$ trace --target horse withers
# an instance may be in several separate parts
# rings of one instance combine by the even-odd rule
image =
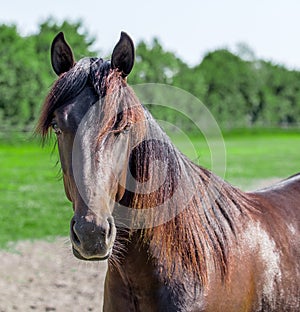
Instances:
[[[51,58],[53,69],[59,77],[53,86],[43,106],[37,129],[45,139],[51,130],[56,134],[66,195],[73,205],[74,215],[71,221],[70,235],[74,255],[81,260],[109,260],[105,284],[103,311],[300,311],[300,174],[296,175],[269,188],[251,193],[243,192],[224,181],[208,170],[196,165],[179,152],[127,84],[126,79],[134,66],[134,45],[129,36],[123,31],[109,62],[99,58],[85,58],[75,63],[72,51],[61,32],[56,36],[51,46]]]

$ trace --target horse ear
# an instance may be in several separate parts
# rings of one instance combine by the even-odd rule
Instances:
[[[134,56],[135,58],[134,45],[132,40],[125,32],[121,32],[120,40],[119,41],[114,48],[112,55],[111,62],[112,69],[116,68],[117,69],[122,72],[123,77],[124,77],[128,76],[132,69],[134,64]]]
[[[73,53],[71,48],[65,40],[63,32],[61,32],[57,34],[57,35],[54,39],[51,46],[51,61],[53,69],[58,76],[65,72],[66,72],[71,69],[74,65],[74,60]]]

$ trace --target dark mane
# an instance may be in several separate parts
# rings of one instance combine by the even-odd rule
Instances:
[[[245,193],[225,182],[209,171],[194,164],[177,150],[167,136],[150,116],[148,120],[150,126],[147,130],[150,139],[146,139],[132,150],[129,168],[134,180],[154,187],[155,191],[146,193],[138,189],[131,185],[120,202],[122,206],[133,208],[133,213],[126,218],[132,221],[132,228],[144,228],[141,232],[141,238],[142,242],[149,245],[153,256],[162,270],[161,275],[167,279],[176,277],[180,280],[183,271],[203,284],[207,281],[208,265],[214,265],[222,279],[226,279],[228,258],[229,244],[235,241],[235,234],[243,218],[249,216],[249,211],[254,209],[255,205]],[[159,188],[160,182],[159,173],[154,171],[149,172],[149,168],[154,160],[159,160],[165,165],[166,175],[163,183]],[[157,170],[162,171],[163,167]],[[178,196],[174,195],[178,191]]]

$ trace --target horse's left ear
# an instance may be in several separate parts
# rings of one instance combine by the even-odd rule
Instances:
[[[134,56],[135,58],[134,45],[132,40],[125,32],[121,32],[121,36],[119,41],[116,45],[114,49],[112,54],[111,63],[112,69],[117,69],[121,72],[122,72],[123,77],[124,77],[128,76],[132,69],[134,64]]]
[[[75,61],[74,60],[73,53],[71,48],[65,40],[63,32],[60,32],[54,39],[51,46],[51,61],[53,69],[58,76],[65,72],[69,71],[74,65]]]

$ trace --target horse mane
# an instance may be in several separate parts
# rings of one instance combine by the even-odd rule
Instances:
[[[227,274],[228,256],[229,245],[235,241],[237,229],[236,217],[243,217],[248,215],[248,211],[244,207],[251,207],[249,200],[242,192],[221,180],[212,173],[200,167],[192,166],[189,168],[191,174],[198,174],[198,179],[193,179],[192,183],[196,184],[198,188],[197,192],[187,204],[184,198],[177,204],[185,206],[176,216],[165,224],[147,229],[145,235],[151,238],[150,246],[154,251],[155,256],[166,269],[165,274],[166,278],[174,277],[180,280],[183,272],[187,276],[199,281],[200,285],[204,285],[207,281],[209,266],[215,268],[219,273],[222,280],[226,278]]]
[[[134,229],[140,227],[140,242],[152,251],[150,253],[160,270],[160,276],[169,281],[181,280],[183,274],[192,278],[201,285],[206,284],[209,266],[214,266],[224,280],[227,275],[228,254],[229,244],[235,241],[238,224],[234,221],[238,218],[249,216],[249,211],[254,209],[254,204],[246,194],[222,180],[211,172],[193,163],[179,152],[149,114],[145,111],[148,121],[148,134],[143,141],[132,150],[129,165],[130,173],[138,183],[146,183],[153,191],[146,192],[138,187],[130,186],[120,202],[122,206],[132,208],[131,215],[126,217],[132,220],[132,228],[131,233],[137,233]],[[159,173],[163,168],[158,168],[158,172],[151,172],[150,167],[154,160],[160,160],[166,167],[164,180],[161,184]],[[188,189],[194,190],[189,193]],[[176,198],[170,201],[172,197]]]

